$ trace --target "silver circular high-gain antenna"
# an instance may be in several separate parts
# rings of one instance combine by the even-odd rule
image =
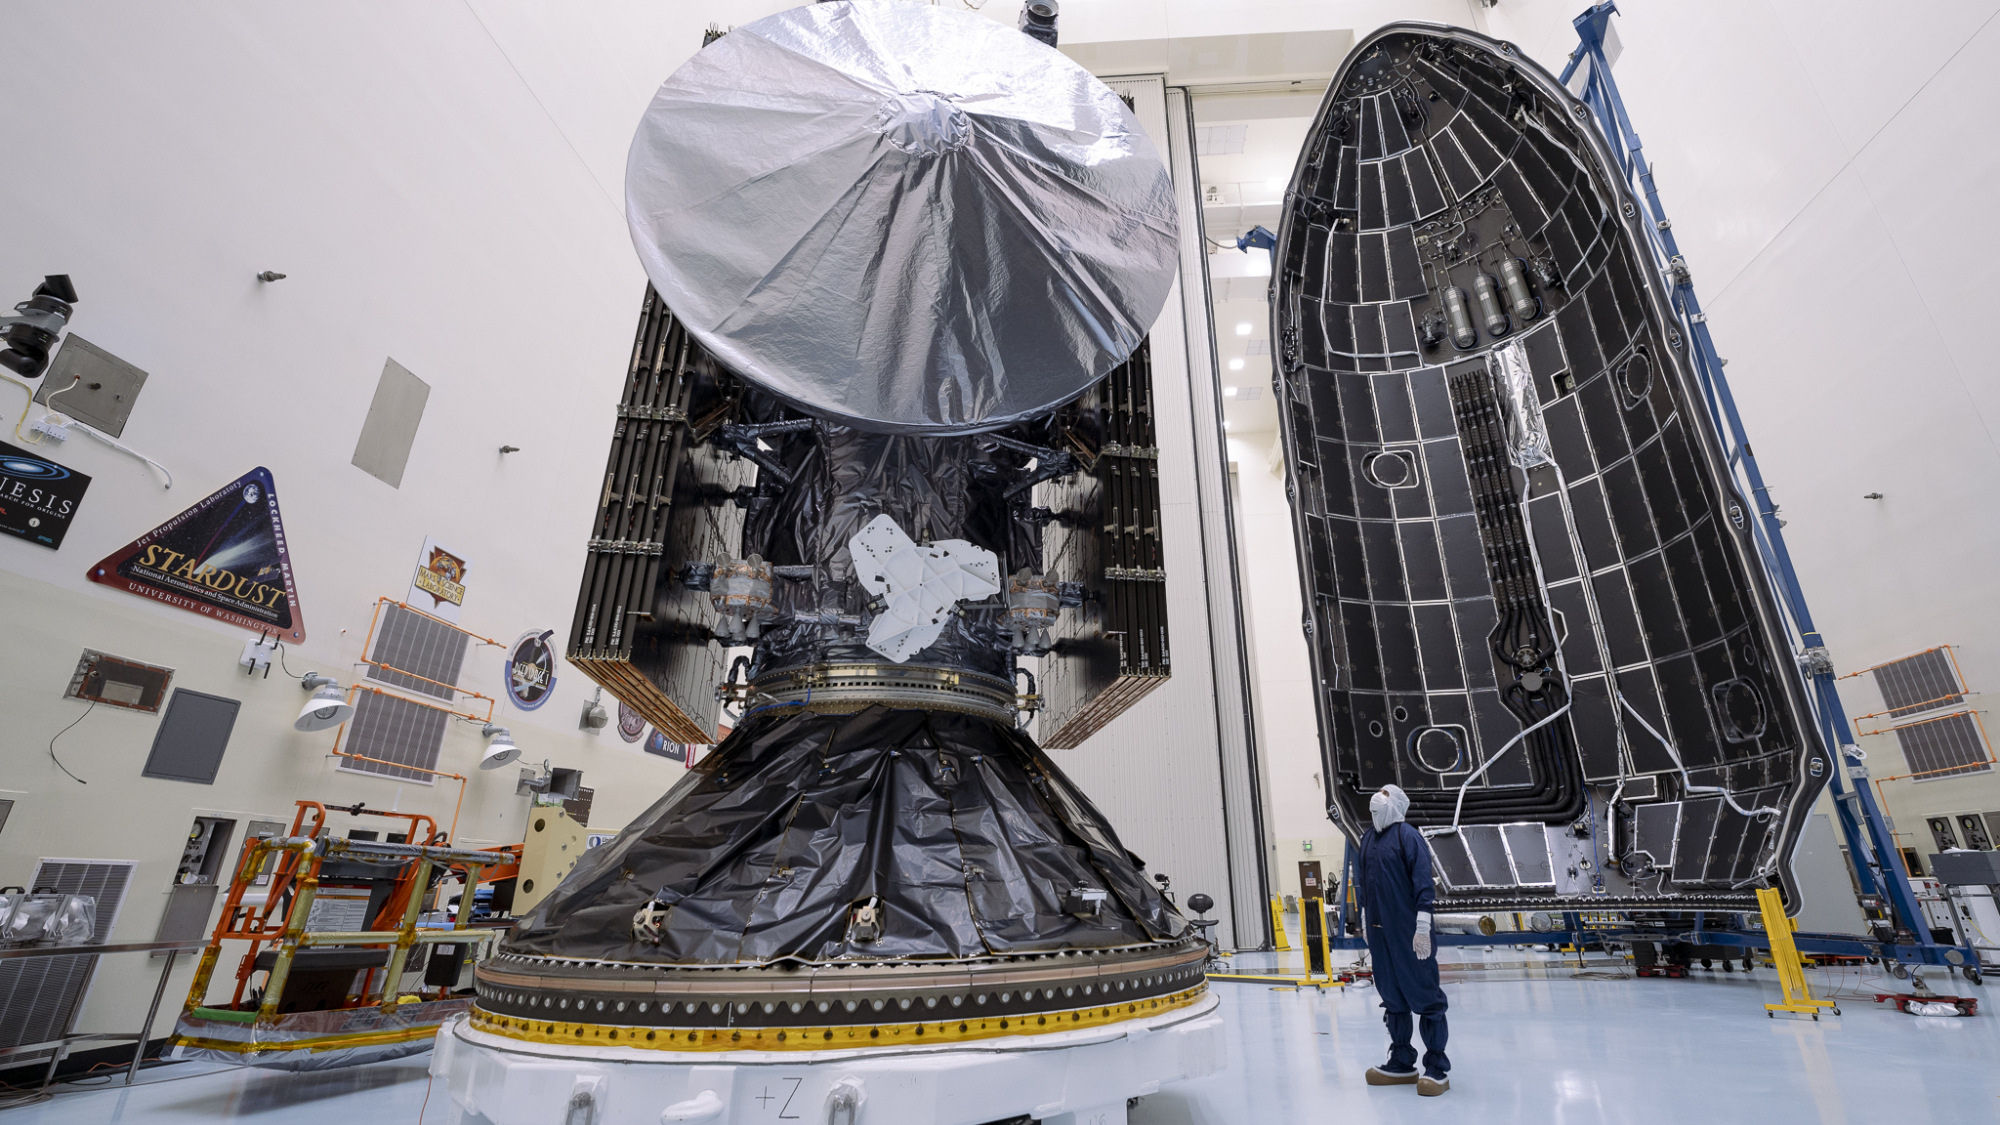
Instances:
[[[1019,32],[968,12],[886,0],[804,5],[737,28],[699,52],[661,87],[640,124],[627,160],[627,218],[644,267],[670,308],[723,365],[810,413],[873,431],[942,434],[988,430],[1039,415],[1074,398],[1129,355],[1160,313],[1177,269],[1177,220],[1170,179],[1151,140],[1118,96],[1070,59]]]

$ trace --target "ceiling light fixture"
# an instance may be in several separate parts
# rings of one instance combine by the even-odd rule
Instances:
[[[352,716],[355,707],[347,700],[339,683],[332,678],[309,671],[301,680],[303,689],[313,693],[300,711],[294,725],[296,730],[309,733],[329,729],[345,722]]]
[[[1253,329],[1252,323],[1247,322],[1241,322],[1236,326],[1235,331],[1236,335],[1241,336],[1249,336]]]
[[[1228,386],[1223,389],[1223,393],[1225,397],[1236,397],[1238,388],[1234,386]]]
[[[1240,358],[1234,358],[1229,361],[1228,368],[1233,371],[1244,369],[1244,360]]]

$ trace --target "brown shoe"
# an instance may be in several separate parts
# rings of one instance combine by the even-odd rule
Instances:
[[[1420,1075],[1414,1068],[1404,1073],[1380,1067],[1372,1067],[1367,1070],[1365,1077],[1368,1085],[1375,1086],[1410,1084],[1419,1084]]]
[[[1418,1093],[1422,1096],[1438,1096],[1449,1090],[1450,1086],[1448,1078],[1434,1079],[1428,1076],[1423,1076],[1417,1081]]]

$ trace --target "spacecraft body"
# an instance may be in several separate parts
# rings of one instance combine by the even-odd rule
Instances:
[[[1294,175],[1274,256],[1273,317],[1278,390],[1332,818],[1354,839],[1368,825],[1368,795],[1387,782],[1402,786],[1434,852],[1445,908],[1753,908],[1752,885],[1780,885],[1796,910],[1789,860],[1829,768],[1752,534],[1749,501],[1733,492],[1666,288],[1635,203],[1584,106],[1510,45],[1439,25],[1393,25],[1356,46],[1332,83]]]
[[[1021,728],[1045,696],[1063,704],[1053,733],[1073,744],[1167,675],[1145,337],[1173,282],[1178,232],[1166,169],[1117,96],[1053,50],[977,16],[904,3],[829,3],[790,10],[719,36],[664,85],[640,127],[629,164],[628,217],[651,282],[640,319],[569,657],[670,736],[708,742],[718,693],[741,709],[732,733],[647,812],[586,856],[478,969],[474,1011],[440,1036],[436,1061],[461,1121],[888,1121],[952,1125],[1123,1111],[1126,1098],[1220,1065],[1219,1025],[1201,972],[1208,948],[1098,811]],[[1042,656],[1040,692],[1021,658]]]
[[[588,854],[571,877],[508,935],[489,973],[497,982],[514,964],[588,980],[629,981],[631,967],[595,968],[602,960],[658,965],[655,977],[684,985],[673,1016],[690,1031],[807,1028],[821,1041],[869,1031],[886,1011],[979,1010],[999,1033],[1061,1000],[1118,996],[1149,1001],[1190,990],[1188,928],[1096,810],[1016,724],[1017,609],[1031,598],[1059,611],[1064,591],[1041,576],[1039,527],[1013,487],[1033,478],[1028,455],[986,434],[936,437],[872,433],[818,420],[808,427],[765,432],[768,498],[751,497],[738,558],[705,576],[718,617],[732,613],[721,572],[732,568],[760,573],[753,655],[740,666],[747,712],[731,736],[631,828]],[[896,644],[871,625],[892,620],[873,571],[894,569],[869,551],[875,535],[945,571],[983,555],[975,599],[954,598],[902,661],[869,646]],[[992,989],[977,1002],[954,986],[988,962],[1028,988]],[[546,1006],[534,990],[481,1005],[496,1017],[528,1016]],[[1052,954],[1051,999],[1015,957],[1040,965]],[[646,1028],[663,1022],[658,1002],[615,1021]],[[1012,427],[1000,436],[1031,449],[1038,427]],[[680,585],[703,580],[700,564],[682,569]],[[766,396],[770,414],[791,413]],[[860,980],[879,986],[848,996]]]

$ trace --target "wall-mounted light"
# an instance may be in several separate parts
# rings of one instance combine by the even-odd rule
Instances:
[[[354,707],[346,698],[338,680],[309,671],[301,680],[302,688],[313,693],[299,713],[294,725],[296,730],[309,733],[329,729],[347,721],[354,714]]]
[[[602,690],[600,687],[595,695],[584,704],[579,724],[579,729],[590,731],[602,730],[610,722],[608,713],[601,703]]]
[[[497,768],[515,760],[520,755],[520,750],[514,742],[508,729],[488,722],[482,729],[481,734],[490,741],[480,764],[481,770],[489,770]]]

